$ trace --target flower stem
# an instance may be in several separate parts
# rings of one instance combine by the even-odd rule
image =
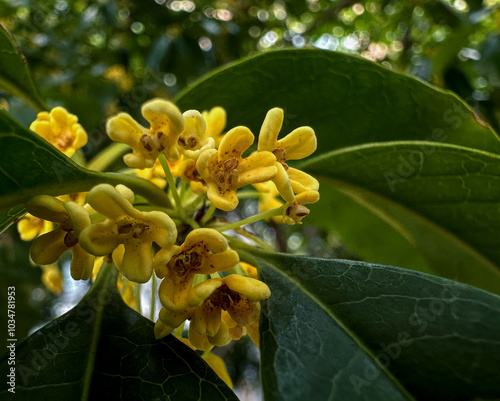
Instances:
[[[241,191],[237,193],[238,199],[255,198],[260,198],[262,197],[262,193],[257,191]]]
[[[239,221],[217,227],[218,226],[212,227],[212,228],[219,232],[222,232],[234,229],[240,227],[244,225],[249,224],[268,218],[275,216],[281,215],[282,211],[282,207],[280,207],[275,209],[269,210]]]
[[[139,285],[134,285],[133,290],[134,295],[135,299],[135,308],[138,313],[142,314],[141,294],[141,286]]]
[[[150,320],[154,321],[155,319],[156,299],[156,276],[154,272],[152,276],[151,287],[151,293],[150,312]]]
[[[214,213],[216,208],[215,207],[212,202],[211,202],[208,210],[201,220],[201,226],[205,226],[205,225],[212,217]]]
[[[237,234],[241,235],[249,239],[255,243],[260,247],[265,250],[272,252],[276,251],[275,250],[272,246],[268,245],[265,241],[259,238],[258,236],[254,235],[242,228],[239,228],[235,230]]]
[[[166,179],[169,187],[170,187],[176,206],[178,213],[182,220],[186,221],[186,215],[181,202],[174,179],[167,161],[165,155],[159,154],[159,159],[165,173]]]

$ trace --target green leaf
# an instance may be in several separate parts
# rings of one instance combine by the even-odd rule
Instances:
[[[454,145],[407,141],[379,144],[372,144],[339,150],[308,161],[301,167],[321,180],[320,192],[325,196],[316,206],[311,206],[310,222],[341,230],[349,223],[345,221],[336,226],[336,220],[327,221],[321,217],[326,212],[338,215],[342,212],[342,204],[333,204],[336,191],[356,202],[359,208],[381,220],[370,227],[363,222],[353,221],[353,225],[359,224],[357,232],[367,229],[366,235],[372,235],[372,243],[365,242],[368,257],[379,251],[378,261],[388,263],[392,260],[389,245],[378,230],[384,224],[389,226],[417,250],[429,265],[431,270],[443,276],[465,282],[500,294],[500,238],[497,234],[500,223],[500,159],[498,155]],[[352,232],[346,236],[350,246],[355,246],[356,239]],[[376,244],[380,242],[385,245],[379,249]],[[413,269],[419,267],[408,265]]]
[[[476,397],[487,399],[500,396],[500,375],[498,369],[500,350],[500,297],[464,284],[422,273],[393,267],[352,261],[330,260],[265,253],[248,249],[239,252],[243,259],[261,269],[261,277],[271,288],[271,296],[262,306],[261,330],[262,380],[266,400],[307,400],[314,393],[314,400],[440,400],[469,400]]]
[[[111,173],[102,173],[86,169],[71,160],[42,138],[20,125],[4,111],[0,110],[0,147],[2,154],[0,161],[0,221],[0,227],[5,228],[17,217],[21,214],[19,206],[30,198],[38,194],[59,195],[87,191],[99,183],[108,183],[113,185],[124,184],[156,205],[170,206],[170,202],[166,194],[157,187],[146,180],[130,175]]]
[[[0,233],[7,229],[10,225],[11,223],[16,221],[25,214],[26,210],[23,206],[16,206],[14,207],[9,209],[1,210],[0,213]]]
[[[4,355],[0,361],[2,372],[10,372],[10,367],[15,367],[15,393],[18,399],[57,400],[78,400],[115,399],[128,400],[238,400],[235,395],[195,352],[171,336],[161,340],[155,340],[153,329],[154,324],[125,305],[116,288],[116,269],[110,265],[102,270],[95,285],[76,307],[39,330],[15,348],[15,365],[8,365],[9,354]],[[3,399],[9,397],[7,380],[3,380],[0,395]]]
[[[26,59],[20,50],[13,37],[1,23],[0,26],[0,87],[2,87],[7,91],[17,96],[21,97],[37,110],[48,110],[48,107],[41,98],[31,76]]]
[[[183,110],[191,109],[208,110],[215,106],[223,106],[228,112],[228,129],[238,125],[246,125],[257,135],[268,109],[279,106],[285,110],[285,121],[282,131],[283,135],[302,125],[310,125],[318,136],[318,154],[336,149],[365,143],[401,140],[417,140],[443,142],[500,153],[500,141],[495,132],[479,122],[470,108],[453,93],[437,89],[416,79],[385,68],[364,59],[339,53],[314,49],[300,49],[266,52],[234,63],[211,74],[180,94],[176,99],[177,105]]]

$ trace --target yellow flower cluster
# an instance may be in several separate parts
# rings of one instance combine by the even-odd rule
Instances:
[[[30,129],[53,145],[67,156],[70,157],[74,154],[76,150],[84,146],[87,142],[87,135],[83,127],[78,123],[78,119],[75,115],[68,113],[68,111],[62,107],[56,107],[49,112],[38,112],[37,119],[30,125]]]
[[[44,283],[55,292],[60,291],[62,281],[59,270],[53,265],[65,251],[72,251],[71,274],[74,279],[88,279],[99,269],[104,257],[112,260],[122,274],[119,284],[129,305],[135,303],[132,288],[136,283],[147,283],[154,273],[162,281],[157,292],[162,306],[155,327],[157,339],[171,333],[186,321],[190,321],[188,335],[190,345],[200,350],[210,350],[214,345],[221,346],[248,333],[257,344],[260,302],[271,295],[268,286],[257,279],[257,269],[242,262],[240,271],[247,275],[234,274],[238,269],[233,270],[240,262],[238,253],[230,249],[227,239],[213,228],[194,228],[191,232],[179,231],[169,215],[160,211],[142,211],[134,206],[135,195],[127,186],[100,184],[91,189],[89,193],[56,198],[44,195],[34,197],[26,205],[28,213],[17,225],[21,236],[26,241],[34,238],[30,252],[32,260],[39,265],[45,265]],[[112,140],[127,144],[133,151],[124,156],[124,162],[141,176],[164,188],[175,176],[189,182],[194,197],[205,194],[212,206],[224,211],[234,210],[239,202],[237,190],[247,185],[253,185],[261,194],[261,210],[276,210],[275,218],[287,224],[298,224],[310,212],[304,205],[319,200],[319,184],[313,177],[288,165],[289,161],[305,158],[313,153],[317,147],[315,132],[309,127],[300,127],[278,140],[284,117],[283,109],[272,108],[265,117],[256,146],[254,134],[247,127],[238,126],[225,132],[227,112],[219,106],[205,113],[190,109],[183,113],[172,103],[161,99],[153,99],[143,105],[141,111],[150,126],[146,129],[125,112],[108,119],[107,132]],[[69,155],[84,143],[85,133],[74,117],[60,107],[48,113],[40,113],[31,128]],[[246,154],[253,144],[257,151]]]
[[[312,154],[317,146],[315,132],[309,127],[299,127],[278,141],[278,136],[283,123],[284,113],[280,108],[271,109],[266,116],[259,135],[257,151],[244,158],[243,154],[253,145],[255,137],[248,128],[241,126],[236,127],[223,134],[226,123],[226,114],[223,108],[215,107],[209,112],[201,113],[195,110],[189,110],[182,114],[174,104],[161,99],[154,99],[144,104],[142,108],[143,115],[151,125],[149,130],[141,126],[125,113],[121,113],[109,119],[107,127],[110,138],[115,141],[126,143],[133,149],[133,153],[126,155],[123,160],[131,167],[150,170],[138,173],[142,177],[150,179],[163,188],[165,184],[159,171],[157,158],[159,154],[164,154],[171,166],[176,168],[174,176],[179,176],[190,183],[192,191],[197,194],[207,193],[207,197],[216,208],[226,211],[234,210],[239,203],[237,192],[239,188],[251,184],[266,194],[277,193],[263,198],[261,209],[267,210],[273,207],[280,207],[283,203],[276,199],[278,193],[284,200],[282,222],[289,224],[298,224],[310,211],[303,205],[319,201],[319,183],[311,176],[297,169],[288,166],[286,161],[302,159]]]
[[[70,201],[65,202],[50,196],[42,195],[32,198],[26,205],[27,210],[35,217],[57,224],[54,229],[37,237],[32,243],[30,254],[33,261],[41,265],[53,265],[65,251],[72,251],[71,274],[74,279],[89,279],[95,266],[103,262],[94,264],[96,257],[113,254],[113,259],[123,276],[132,282],[141,283],[149,281],[154,270],[157,276],[164,279],[159,288],[159,296],[163,306],[155,331],[159,337],[168,334],[186,319],[192,320],[189,338],[192,344],[199,349],[209,350],[213,345],[222,345],[245,334],[245,328],[257,322],[260,310],[258,302],[271,295],[267,285],[255,279],[232,274],[224,278],[211,278],[193,287],[195,275],[207,276],[231,269],[239,263],[239,256],[235,251],[228,249],[228,242],[222,234],[210,228],[202,228],[191,231],[181,245],[175,245],[177,238],[176,226],[169,216],[160,211],[142,212],[133,207],[134,193],[124,185],[113,187],[108,184],[99,184],[86,195],[86,206]],[[54,268],[47,268],[45,280],[48,287],[60,292],[60,275],[56,277]],[[161,248],[153,257],[153,241]]]

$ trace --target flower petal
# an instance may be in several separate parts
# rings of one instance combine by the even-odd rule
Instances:
[[[180,253],[181,249],[179,245],[173,245],[173,246],[162,249],[156,253],[153,264],[154,270],[158,278],[163,278],[167,275],[168,271],[167,265],[174,255]]]
[[[175,243],[177,236],[177,229],[175,224],[171,218],[165,213],[158,211],[153,211],[149,212],[142,212],[140,218],[147,222],[149,226],[148,230],[150,238],[161,247],[169,247]]]
[[[191,271],[187,271],[183,274],[179,274],[175,269],[169,269],[165,277],[161,283],[158,292],[161,301],[163,306],[173,309],[181,309],[187,306],[188,297],[190,293],[194,279],[195,273]]]
[[[278,146],[286,151],[286,160],[299,160],[311,155],[317,149],[317,140],[313,129],[307,126],[303,126],[296,129],[282,139],[278,141]]]
[[[277,173],[277,169],[275,165],[276,159],[274,155],[270,152],[264,151],[262,152],[256,152],[241,161],[238,167],[238,181],[237,186],[240,188],[246,185],[256,183],[268,181],[274,178]]]
[[[248,277],[241,276],[236,274],[232,274],[224,278],[224,282],[228,287],[230,289],[246,297],[249,301],[254,302],[263,300],[269,297],[271,294],[269,287],[264,283],[258,280]]]
[[[144,103],[141,108],[142,114],[151,126],[151,131],[155,133],[166,130],[165,135],[173,136],[177,137],[184,129],[184,119],[179,109],[171,102],[157,98]]]
[[[213,182],[209,182],[207,185],[207,196],[210,201],[217,208],[224,211],[229,211],[234,210],[237,206],[239,202],[237,195],[235,190],[229,190],[231,189],[224,190],[220,188]]]
[[[183,249],[188,249],[202,242],[205,249],[211,252],[217,253],[226,250],[228,247],[228,243],[226,238],[222,234],[217,231],[213,229],[207,228],[199,228],[191,231],[186,237],[184,244]]]
[[[188,333],[189,340],[194,347],[199,350],[203,351],[207,351],[213,348],[213,345],[209,343],[209,342],[206,335],[202,335],[197,332],[192,325],[190,325],[189,330],[189,335]]]
[[[308,174],[300,170],[293,168],[289,168],[287,171],[294,193],[298,194],[299,193],[311,190],[314,191],[319,191],[319,182],[315,178]]]
[[[284,117],[284,111],[280,108],[274,108],[269,110],[265,118],[260,131],[258,143],[258,151],[267,151],[271,152],[276,149],[277,145],[277,139],[282,126]]]
[[[228,344],[232,339],[229,333],[228,327],[225,324],[221,323],[218,330],[213,336],[207,335],[208,339],[208,340],[212,345],[219,346],[224,346]]]
[[[161,320],[159,320],[155,323],[154,330],[155,339],[159,340],[160,339],[172,333],[175,329],[175,328],[164,324]]]
[[[153,259],[151,253],[152,243],[138,239],[128,241],[124,244],[125,248],[125,252],[123,258],[122,265],[120,269],[121,273],[129,280],[139,283],[147,283],[151,277],[153,270]]]
[[[186,319],[190,317],[190,313],[188,309],[176,310],[177,311],[170,310],[164,307],[162,307],[159,314],[159,320],[164,324],[173,328],[176,328],[182,324]]]
[[[75,234],[78,237],[83,230],[91,224],[90,219],[88,211],[82,206],[74,202],[65,202],[64,206],[67,213],[71,219],[72,226]]]
[[[74,280],[85,280],[89,279],[92,274],[93,268],[94,266],[95,256],[89,254],[83,250],[79,244],[72,247],[72,257],[70,269],[71,275]]]
[[[221,141],[219,146],[218,157],[218,162],[223,161],[234,157],[238,158],[241,157],[242,153],[252,145],[254,140],[254,136],[248,127],[239,126],[232,129],[225,134]]]
[[[239,256],[237,252],[233,250],[226,250],[218,253],[207,255],[204,261],[202,268],[200,268],[200,273],[205,274],[212,274],[217,272],[224,271],[228,270],[235,266],[239,263]]]
[[[64,206],[64,202],[58,199],[48,195],[37,195],[29,200],[25,205],[28,212],[33,215],[39,218],[57,223],[61,223],[68,218],[68,213]]]
[[[192,307],[196,307],[201,306],[204,301],[218,288],[223,285],[223,279],[209,279],[193,287],[189,295],[188,302],[188,306]]]
[[[274,164],[277,168],[277,175],[273,180],[280,194],[284,200],[288,202],[292,202],[295,197],[291,182],[288,174],[284,167],[281,163],[277,162]]]
[[[141,137],[148,132],[146,128],[137,123],[128,113],[121,113],[107,120],[106,131],[112,141],[126,144],[134,150],[139,142]]]
[[[196,168],[201,176],[205,179],[205,181],[209,182],[211,178],[211,174],[209,168],[209,166],[215,161],[216,163],[218,151],[214,149],[210,149],[201,153],[196,163]]]
[[[239,301],[235,303],[232,303],[228,309],[228,311],[232,319],[237,323],[242,326],[249,326],[255,322],[259,318],[260,310],[260,304],[257,302],[250,302],[247,298],[241,297]]]
[[[120,236],[116,230],[116,226],[111,220],[105,220],[105,221],[93,224],[83,230],[79,237],[79,243],[82,247],[85,250],[89,253],[98,256],[105,256],[112,252],[120,243]]]
[[[90,191],[87,196],[87,202],[98,212],[113,220],[117,220],[121,217],[125,215],[136,217],[137,212],[126,198],[123,197],[115,188],[108,184],[99,184]]]
[[[56,228],[55,230],[40,236],[34,239],[31,245],[30,252],[30,256],[34,263],[41,265],[46,265],[55,263],[60,258],[63,253],[69,249],[64,242],[66,232],[60,228]]]

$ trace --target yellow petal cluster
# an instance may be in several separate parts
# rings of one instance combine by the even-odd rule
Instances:
[[[133,207],[129,196],[125,196],[117,189],[108,184],[100,184],[92,189],[87,196],[87,203],[97,212],[104,216],[103,220],[94,223],[83,230],[80,236],[80,243],[85,250],[97,256],[108,255],[122,243],[125,249],[123,259],[120,270],[122,274],[130,280],[141,283],[146,282],[150,279],[153,270],[152,243],[156,243],[162,247],[168,247],[174,245],[177,235],[176,225],[168,215],[160,211],[142,212]]]
[[[221,278],[209,279],[193,287],[189,294],[186,308],[179,310],[173,310],[165,307],[161,309],[156,329],[156,336],[163,336],[170,333],[186,319],[190,319],[189,334],[189,340],[194,347],[201,350],[210,350],[214,345],[219,346],[227,345],[232,339],[238,339],[246,333],[246,327],[252,326],[258,320],[260,312],[260,302],[270,296],[270,291],[267,285],[255,279],[234,274]]]
[[[208,275],[227,270],[235,266],[239,261],[239,256],[235,251],[227,249],[228,245],[226,238],[218,232],[209,228],[200,228],[190,232],[181,246],[175,245],[168,248],[164,248],[157,253],[154,259],[154,267],[157,277],[164,278],[159,289],[159,295],[162,305],[171,309],[181,309],[186,307],[189,294],[196,274],[203,274]]]
[[[61,272],[59,268],[54,264],[46,265],[42,266],[42,273],[41,280],[42,282],[48,290],[55,294],[60,294],[63,288],[63,280]]]
[[[65,251],[69,250],[73,253],[71,264],[71,275],[75,280],[88,279],[91,275],[94,262],[94,256],[86,252],[81,246],[79,241],[79,237],[82,231],[90,225],[90,218],[87,210],[82,206],[74,202],[65,202],[47,195],[40,195],[31,199],[26,205],[26,209],[33,215],[39,218],[59,224],[55,229],[34,239],[30,249],[30,255],[34,263],[41,265],[47,265],[55,263]]]
[[[121,113],[109,119],[107,123],[107,134],[113,141],[127,144],[132,148],[133,152],[124,156],[124,161],[129,167],[141,169],[153,167],[159,154],[162,153],[171,161],[176,161],[180,155],[177,147],[177,143],[179,136],[184,130],[184,120],[182,115],[178,108],[172,103],[162,99],[154,99],[143,104],[141,110],[143,116],[150,124],[149,130],[138,123],[127,113]]]
[[[249,184],[267,181],[275,177],[277,172],[275,164],[277,158],[269,151],[256,152],[243,159],[242,154],[254,143],[254,136],[248,128],[240,126],[230,130],[222,139],[219,148],[205,151],[199,157],[196,164],[196,168],[207,184],[207,195],[210,201],[219,209],[226,211],[234,210],[239,202],[236,192],[237,189]]]
[[[180,135],[178,141],[179,150],[181,151],[183,155],[190,159],[197,159],[202,152],[209,149],[213,149],[215,146],[215,142],[213,138],[205,135],[206,133],[206,123],[200,112],[195,110],[189,110],[183,113],[185,129]]]
[[[38,112],[37,119],[30,125],[30,129],[45,139],[67,156],[70,157],[74,154],[76,150],[84,146],[87,142],[87,135],[84,129],[78,122],[78,118],[74,115],[70,113],[63,107],[56,107],[49,112]]]
[[[52,230],[53,226],[52,222],[50,222],[40,218],[34,216],[27,212],[18,222],[17,227],[20,237],[24,241],[29,241],[33,240],[36,236],[42,235]]]
[[[278,191],[286,203],[284,210],[283,221],[287,224],[300,224],[302,219],[310,212],[303,204],[316,203],[319,199],[319,182],[313,177],[297,169],[288,166],[287,161],[302,159],[311,155],[317,149],[317,141],[316,136],[312,128],[305,126],[297,128],[280,140],[278,138],[283,123],[284,113],[281,108],[272,108],[267,114],[261,128],[258,144],[258,151],[270,151],[276,156],[277,173],[273,180]]]
[[[216,148],[218,148],[222,139],[224,130],[226,126],[227,119],[227,115],[225,109],[221,107],[217,106],[208,111],[201,112],[206,124],[206,136],[214,139]]]

